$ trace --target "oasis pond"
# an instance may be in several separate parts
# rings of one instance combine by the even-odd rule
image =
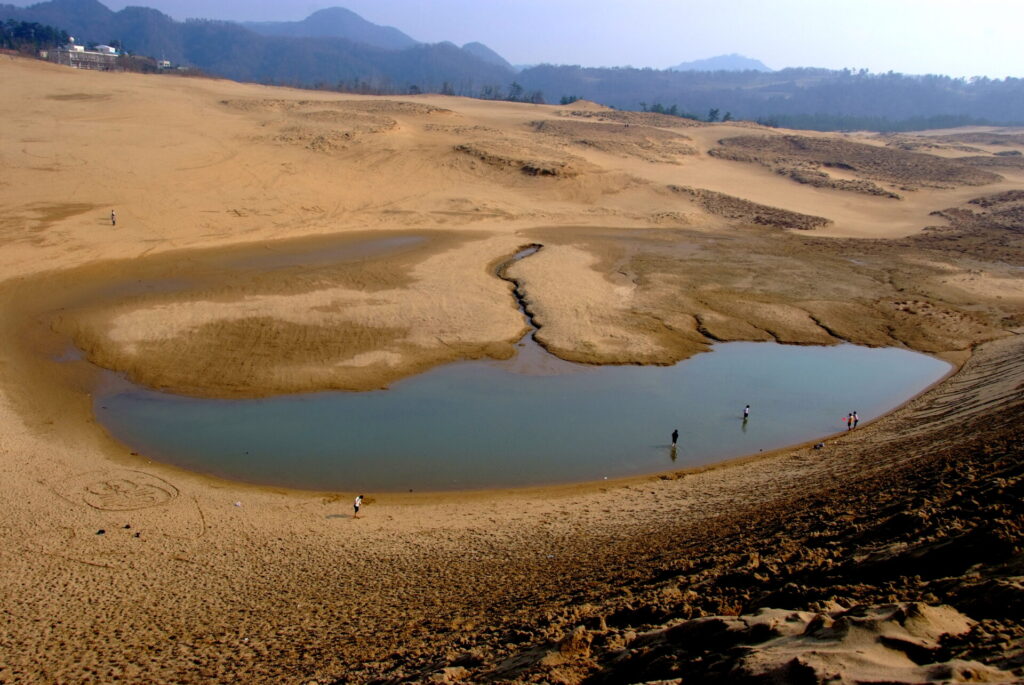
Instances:
[[[590,366],[565,362],[548,354],[528,336],[513,360],[455,362],[400,381],[385,390],[365,392],[326,392],[248,400],[197,399],[160,393],[117,381],[95,395],[95,414],[113,437],[144,456],[197,472],[250,483],[320,491],[432,491],[514,487],[600,480],[698,466],[811,440],[846,429],[844,418],[855,410],[863,423],[896,407],[950,372],[949,363],[903,349],[838,345],[829,347],[791,346],[772,343],[726,343],[672,366]],[[669,448],[672,429],[680,431],[678,448]],[[751,404],[750,419],[743,421],[743,407]]]

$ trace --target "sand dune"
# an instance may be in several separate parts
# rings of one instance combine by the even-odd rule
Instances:
[[[0,682],[164,681],[319,682],[494,678],[572,682],[601,674],[618,683],[615,657],[643,662],[683,618],[749,614],[766,607],[810,611],[820,596],[783,594],[787,581],[848,596],[875,608],[905,602],[947,605],[991,627],[1006,617],[974,598],[960,570],[923,588],[903,566],[860,584],[861,565],[816,586],[811,574],[823,570],[810,498],[835,500],[832,535],[850,555],[882,552],[885,535],[859,540],[856,521],[889,520],[893,501],[908,511],[926,511],[914,464],[930,464],[954,493],[957,462],[975,469],[963,488],[980,502],[942,525],[943,536],[978,527],[996,513],[1005,522],[982,575],[1020,606],[1012,581],[1020,551],[1019,502],[988,510],[984,493],[1018,484],[1020,391],[1024,240],[1020,217],[1024,170],[1006,162],[949,161],[1024,149],[1019,137],[984,131],[890,137],[769,131],[748,123],[703,124],[657,114],[617,112],[587,102],[560,107],[430,96],[374,98],[187,78],[85,72],[0,56],[0,242],[0,471],[4,476],[0,586],[8,619],[0,635]],[[150,385],[197,395],[232,397],[330,388],[371,389],[455,358],[507,357],[525,328],[509,283],[496,277],[497,266],[527,243],[545,248],[509,268],[547,349],[562,358],[593,363],[673,363],[728,339],[907,346],[966,365],[963,371],[907,408],[820,451],[802,447],[696,474],[513,492],[371,496],[363,521],[347,519],[352,493],[298,493],[223,482],[159,465],[111,441],[95,424],[89,399],[99,365]],[[929,640],[900,652],[907,681],[934,676],[905,661],[926,652],[940,663],[970,663],[978,677],[1013,678],[1014,632],[997,645],[973,632],[946,655],[936,632],[902,634],[883,626],[875,632],[897,641]],[[744,665],[752,675],[770,673],[854,609],[817,606],[817,625],[758,649]],[[795,555],[765,571],[767,595],[739,591],[722,578],[745,552],[768,545]],[[287,256],[383,238],[398,240],[393,251],[347,263],[303,263]],[[740,138],[771,149],[772,164],[709,154]],[[788,172],[794,153],[771,146],[793,140],[847,159],[801,159],[803,178]],[[807,667],[877,673],[838,655]],[[628,595],[639,598],[629,611],[660,611],[609,626],[608,617],[626,609]],[[908,165],[895,175],[858,162],[892,158]],[[933,605],[937,626],[969,620]],[[651,578],[685,569],[671,590]],[[955,168],[958,177],[905,174]]]

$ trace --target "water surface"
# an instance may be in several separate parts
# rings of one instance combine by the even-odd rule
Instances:
[[[863,422],[891,410],[950,371],[948,363],[902,349],[873,349],[846,344],[830,347],[788,346],[771,343],[728,343],[673,366],[587,366],[557,360],[527,338],[518,356],[506,362],[478,361],[449,364],[394,384],[389,390],[366,392],[330,392],[252,400],[214,400],[179,397],[131,386],[97,394],[95,409],[100,421],[114,437],[143,455],[188,469],[239,481],[317,490],[415,491],[488,488],[589,481],[695,466],[805,441],[845,429],[844,416],[856,410]],[[675,427],[681,432],[678,450],[670,450],[670,434]],[[750,420],[741,420],[744,405],[752,405]]]
[[[334,266],[359,262],[378,257],[392,256],[403,250],[414,248],[426,244],[426,238],[418,235],[399,235],[349,242],[344,242],[331,246],[319,246],[312,251],[309,246],[302,244],[267,245],[264,252],[260,254],[252,254],[227,260],[223,263],[226,268],[266,271],[295,267]]]

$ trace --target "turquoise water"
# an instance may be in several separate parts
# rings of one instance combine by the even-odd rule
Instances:
[[[253,400],[192,399],[126,386],[96,395],[95,413],[113,437],[145,456],[191,470],[239,481],[314,490],[421,491],[508,487],[598,480],[700,465],[802,442],[845,429],[844,416],[857,410],[862,422],[889,411],[945,375],[951,366],[931,357],[899,349],[873,349],[846,344],[830,347],[787,346],[770,343],[728,343],[673,366],[586,366],[559,361],[527,339],[518,356],[506,362],[481,361],[453,363],[401,381],[386,390],[360,393],[331,392]],[[677,450],[670,450],[670,434],[676,427],[681,434]],[[752,405],[749,421],[742,421],[743,406]]]

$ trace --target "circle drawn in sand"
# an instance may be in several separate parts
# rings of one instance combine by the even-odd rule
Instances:
[[[122,511],[142,509],[163,505],[178,496],[178,489],[159,478],[140,472],[124,472],[122,477],[93,481],[85,485],[81,491],[81,497],[85,504],[97,509],[108,511]]]

